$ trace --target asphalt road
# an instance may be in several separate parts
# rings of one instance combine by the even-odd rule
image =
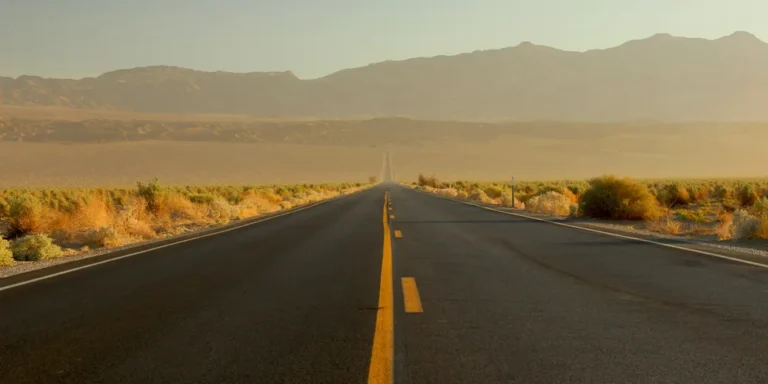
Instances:
[[[169,247],[0,292],[0,383],[367,383],[372,357],[379,359],[374,343],[386,331],[394,340],[394,381],[401,384],[448,383],[768,383],[768,271],[669,248],[566,228],[493,212],[398,187],[384,186],[242,229]],[[381,270],[391,240],[394,330],[381,326]],[[389,188],[391,237],[383,236],[384,191]],[[405,291],[400,279],[413,277]]]

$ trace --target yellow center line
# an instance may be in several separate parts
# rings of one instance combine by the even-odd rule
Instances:
[[[383,209],[383,247],[379,295],[375,329],[368,379],[368,384],[393,384],[394,331],[393,324],[393,291],[391,237],[389,223],[387,219],[387,205],[389,201],[388,193],[385,193],[385,201]]]
[[[402,238],[403,236],[402,232],[400,231],[402,230],[396,230],[394,231],[395,237],[396,238]]]
[[[390,215],[390,219],[395,219],[395,215]]]
[[[423,310],[418,289],[416,283],[415,278],[409,277],[403,277],[401,280],[403,292],[405,309],[405,313],[422,313]]]

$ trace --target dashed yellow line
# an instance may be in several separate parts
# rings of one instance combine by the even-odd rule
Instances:
[[[390,215],[390,219],[394,220],[395,219],[395,215]]]
[[[368,384],[393,384],[394,333],[393,322],[393,291],[391,237],[389,223],[387,219],[387,205],[389,201],[388,193],[385,193],[385,201],[383,209],[383,247],[379,296],[374,337],[368,376]]]
[[[404,299],[405,311],[407,313],[423,313],[423,308],[421,302],[420,297],[416,283],[415,278],[411,277],[403,277],[401,280]]]
[[[402,231],[398,230],[394,230],[395,238],[402,238],[403,236]]]

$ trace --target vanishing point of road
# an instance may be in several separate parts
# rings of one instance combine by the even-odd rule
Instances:
[[[653,244],[575,229],[495,212],[385,183],[364,191],[224,233],[173,245],[25,284],[22,277],[0,280],[0,383],[405,383],[768,383],[768,270]]]

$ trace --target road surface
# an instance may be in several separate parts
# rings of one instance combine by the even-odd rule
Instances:
[[[362,383],[391,380],[403,384],[450,383],[768,383],[768,270],[687,252],[523,219],[385,184],[364,192],[234,231],[184,243],[21,286],[0,291],[0,383]],[[387,189],[392,211],[384,204]]]

